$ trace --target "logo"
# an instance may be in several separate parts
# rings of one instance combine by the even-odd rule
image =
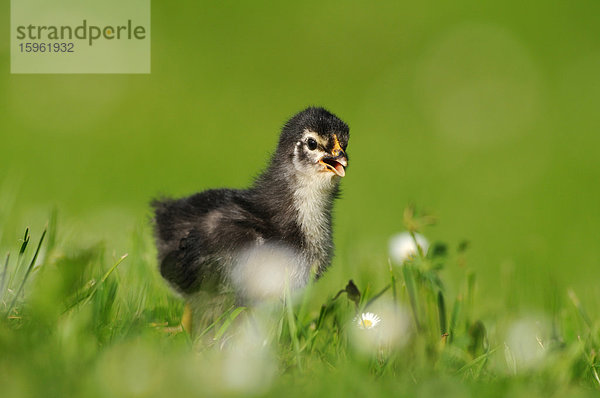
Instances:
[[[126,39],[130,40],[133,39],[142,40],[146,39],[146,28],[140,25],[133,27],[132,20],[128,20],[126,25],[116,25],[100,27],[93,25],[89,25],[85,18],[81,25],[74,28],[70,26],[37,26],[33,25],[23,26],[17,26],[17,39],[31,41],[39,40],[44,41],[72,41],[73,39],[88,40],[88,44],[92,46],[94,41],[99,39],[114,40]]]
[[[150,0],[134,0],[126,2],[114,0],[104,0],[100,2],[85,2],[70,0],[11,0],[11,73],[150,73]]]

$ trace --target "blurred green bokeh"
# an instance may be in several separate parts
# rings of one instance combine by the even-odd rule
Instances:
[[[108,250],[126,251],[132,228],[149,223],[149,199],[160,195],[179,196],[216,186],[246,187],[264,165],[286,118],[309,105],[323,105],[351,125],[350,166],[335,213],[337,256],[329,278],[344,280],[357,276],[345,258],[386,258],[389,235],[402,230],[402,210],[411,202],[436,214],[440,225],[424,232],[432,240],[440,239],[454,245],[465,239],[471,242],[467,264],[477,272],[484,299],[497,306],[507,281],[521,287],[522,297],[512,298],[523,305],[542,305],[549,293],[540,286],[576,287],[583,297],[598,301],[595,274],[600,258],[597,229],[600,222],[599,154],[600,141],[600,3],[593,1],[551,3],[513,1],[492,3],[472,1],[414,3],[393,1],[373,3],[347,1],[174,3],[152,3],[152,73],[148,75],[10,75],[8,28],[2,30],[0,45],[0,209],[0,247],[12,246],[26,224],[40,230],[52,207],[58,208],[64,240],[107,241]],[[8,27],[9,5],[4,1],[0,11]]]

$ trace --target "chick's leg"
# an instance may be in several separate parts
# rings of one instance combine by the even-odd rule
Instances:
[[[182,317],[181,324],[183,328],[187,333],[191,335],[193,330],[193,310],[192,312],[191,306],[189,302],[186,302],[183,313]]]

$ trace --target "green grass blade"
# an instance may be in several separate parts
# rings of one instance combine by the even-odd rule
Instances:
[[[417,249],[419,257],[422,259],[424,258],[424,254],[423,249],[419,243],[418,242],[414,231],[413,230],[409,230],[409,233]]]
[[[23,255],[30,240],[29,229],[29,227],[27,227],[24,234],[23,241],[20,248],[19,252],[19,256],[21,256]]]
[[[30,242],[29,227],[27,227],[24,234],[22,243],[18,253],[16,265],[8,281],[8,289],[13,285],[14,278],[18,275],[24,261],[24,254],[29,243]]]
[[[568,295],[570,299],[578,311],[579,314],[586,324],[591,330],[592,327],[592,322],[589,316],[588,316],[579,299],[575,293],[572,289],[568,289]]]
[[[215,341],[219,339],[229,328],[235,319],[245,310],[246,310],[246,307],[238,307],[233,310],[234,311],[229,312],[229,314],[226,318],[222,325],[217,332],[213,338]]]
[[[21,283],[7,311],[7,316],[10,316],[15,304],[24,288],[26,282],[36,261],[46,234],[47,230],[45,228],[41,237],[33,257],[30,263]],[[27,243],[30,240],[27,238],[28,232],[27,228],[25,235],[27,239]],[[26,246],[25,240],[22,247]]]
[[[79,302],[83,302],[82,306],[83,305],[87,304],[93,297],[100,287],[114,271],[128,256],[127,253],[122,256],[117,261],[104,275],[101,279],[100,282],[92,285],[88,295],[81,298]],[[74,303],[70,308],[75,306],[79,303]]]
[[[439,322],[440,332],[442,336],[446,334],[447,333],[447,329],[446,327],[447,323],[446,314],[445,302],[443,294],[440,290],[438,293],[438,306]]]
[[[367,303],[364,308],[366,309],[367,308],[372,305],[375,301],[381,297],[386,291],[390,289],[391,285],[387,285],[386,287],[372,297]]]
[[[475,287],[476,277],[475,273],[471,271],[467,275],[467,290],[465,300],[466,306],[465,319],[467,324],[470,324],[473,310],[474,301]]]
[[[5,264],[4,264],[2,276],[0,284],[0,300],[3,298],[4,294],[4,290],[6,278],[8,270],[8,266],[10,257],[10,252],[8,252],[6,256]]]
[[[397,299],[397,294],[396,279],[395,275],[393,271],[393,266],[391,261],[392,260],[388,258],[388,263],[390,278],[390,283],[392,288],[393,302],[395,307],[397,307],[398,303]]]
[[[450,323],[448,331],[449,335],[449,342],[451,343],[454,339],[454,337],[456,333],[456,326],[458,322],[458,318],[461,310],[462,304],[462,300],[459,296],[459,298],[457,298],[454,304],[450,320]]]
[[[128,257],[128,254],[127,253],[123,255],[117,261],[105,274],[102,278],[100,282],[100,283],[104,283],[114,270]]]
[[[235,308],[235,306],[231,306],[218,317],[198,335],[199,338],[202,337],[212,330],[219,322],[232,312]]]
[[[403,275],[413,315],[413,316],[417,330],[421,331],[422,329],[420,321],[419,308],[418,300],[416,292],[415,283],[412,271],[406,264],[402,268]]]
[[[463,366],[459,369],[458,368],[457,374],[461,374],[471,369],[479,364],[477,375],[480,372],[487,359],[499,349],[499,347],[497,347],[490,350],[479,356]]]

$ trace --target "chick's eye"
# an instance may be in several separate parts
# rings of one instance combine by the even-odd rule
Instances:
[[[311,150],[315,150],[317,147],[317,142],[313,138],[309,138],[307,141],[307,145],[310,151]]]

